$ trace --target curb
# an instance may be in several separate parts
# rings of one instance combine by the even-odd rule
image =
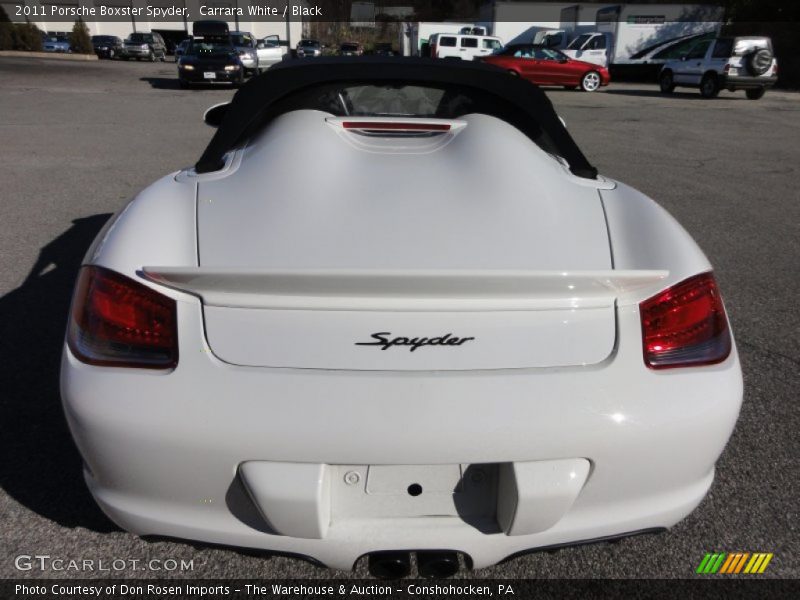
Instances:
[[[0,56],[5,57],[33,58],[46,59],[68,60],[75,61],[95,61],[99,58],[94,54],[61,53],[55,52],[39,52],[17,51],[7,51],[0,51]]]

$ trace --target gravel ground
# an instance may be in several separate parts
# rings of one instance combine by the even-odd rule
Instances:
[[[135,192],[164,173],[195,162],[213,132],[200,121],[204,109],[233,95],[228,89],[178,90],[174,64],[86,63],[0,58],[0,347],[3,369],[0,378],[0,444],[3,459],[0,463],[0,577],[88,576],[84,573],[15,570],[14,557],[21,554],[43,554],[66,559],[193,559],[195,567],[181,575],[195,577],[292,577],[305,578],[366,576],[364,560],[353,574],[324,570],[298,559],[178,542],[149,542],[119,530],[103,516],[86,491],[80,475],[80,460],[67,432],[58,397],[59,354],[72,282],[83,253],[103,222]],[[800,185],[800,94],[772,91],[760,102],[747,101],[741,91],[706,102],[693,90],[663,98],[654,86],[617,84],[595,94],[554,90],[548,93],[580,146],[602,173],[630,184],[657,199],[698,239],[715,266],[733,324],[744,369],[746,393],[741,418],[718,465],[717,478],[706,500],[684,521],[664,534],[526,556],[478,572],[462,572],[461,577],[574,577],[629,578],[690,577],[706,550],[775,552],[775,556],[764,577],[798,578],[798,454],[800,359]],[[136,571],[122,573],[128,577],[161,576],[164,572]]]

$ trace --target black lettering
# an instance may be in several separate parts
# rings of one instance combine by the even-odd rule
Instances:
[[[362,345],[371,346],[375,345],[379,346],[383,346],[382,350],[388,349],[392,344],[386,336],[391,335],[391,332],[380,332],[371,334],[371,338],[379,340],[375,342],[359,342],[354,345]]]
[[[429,345],[431,343],[428,338],[424,338],[418,339],[419,338],[415,338],[411,341],[413,342],[413,347],[409,351],[413,352],[420,347],[425,345]]]
[[[377,341],[365,342],[356,342],[355,345],[372,346],[380,346],[382,350],[386,350],[394,346],[410,346],[409,351],[413,352],[424,346],[452,346],[461,345],[465,342],[475,340],[475,337],[471,337],[459,338],[450,333],[438,337],[430,338],[425,337],[419,338],[418,337],[410,338],[399,336],[390,340],[391,332],[376,332],[369,337]]]

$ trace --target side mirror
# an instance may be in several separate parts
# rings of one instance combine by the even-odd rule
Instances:
[[[230,106],[230,102],[227,102],[214,105],[205,111],[203,119],[205,123],[209,126],[216,128],[220,126]]]
[[[256,48],[258,49],[262,49],[266,48],[266,44],[265,43],[260,41],[260,42],[257,43]]]
[[[685,55],[681,56],[680,59],[681,61],[685,61],[687,60],[687,56]]]

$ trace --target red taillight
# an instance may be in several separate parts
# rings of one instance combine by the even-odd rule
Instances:
[[[82,268],[75,290],[67,335],[68,345],[74,356],[86,364],[161,369],[174,368],[178,363],[177,313],[175,301],[134,280],[102,267],[91,266]]]
[[[645,363],[652,369],[720,363],[727,358],[731,350],[731,339],[725,310],[712,273],[704,273],[685,280],[651,298],[639,304],[642,327]]]

